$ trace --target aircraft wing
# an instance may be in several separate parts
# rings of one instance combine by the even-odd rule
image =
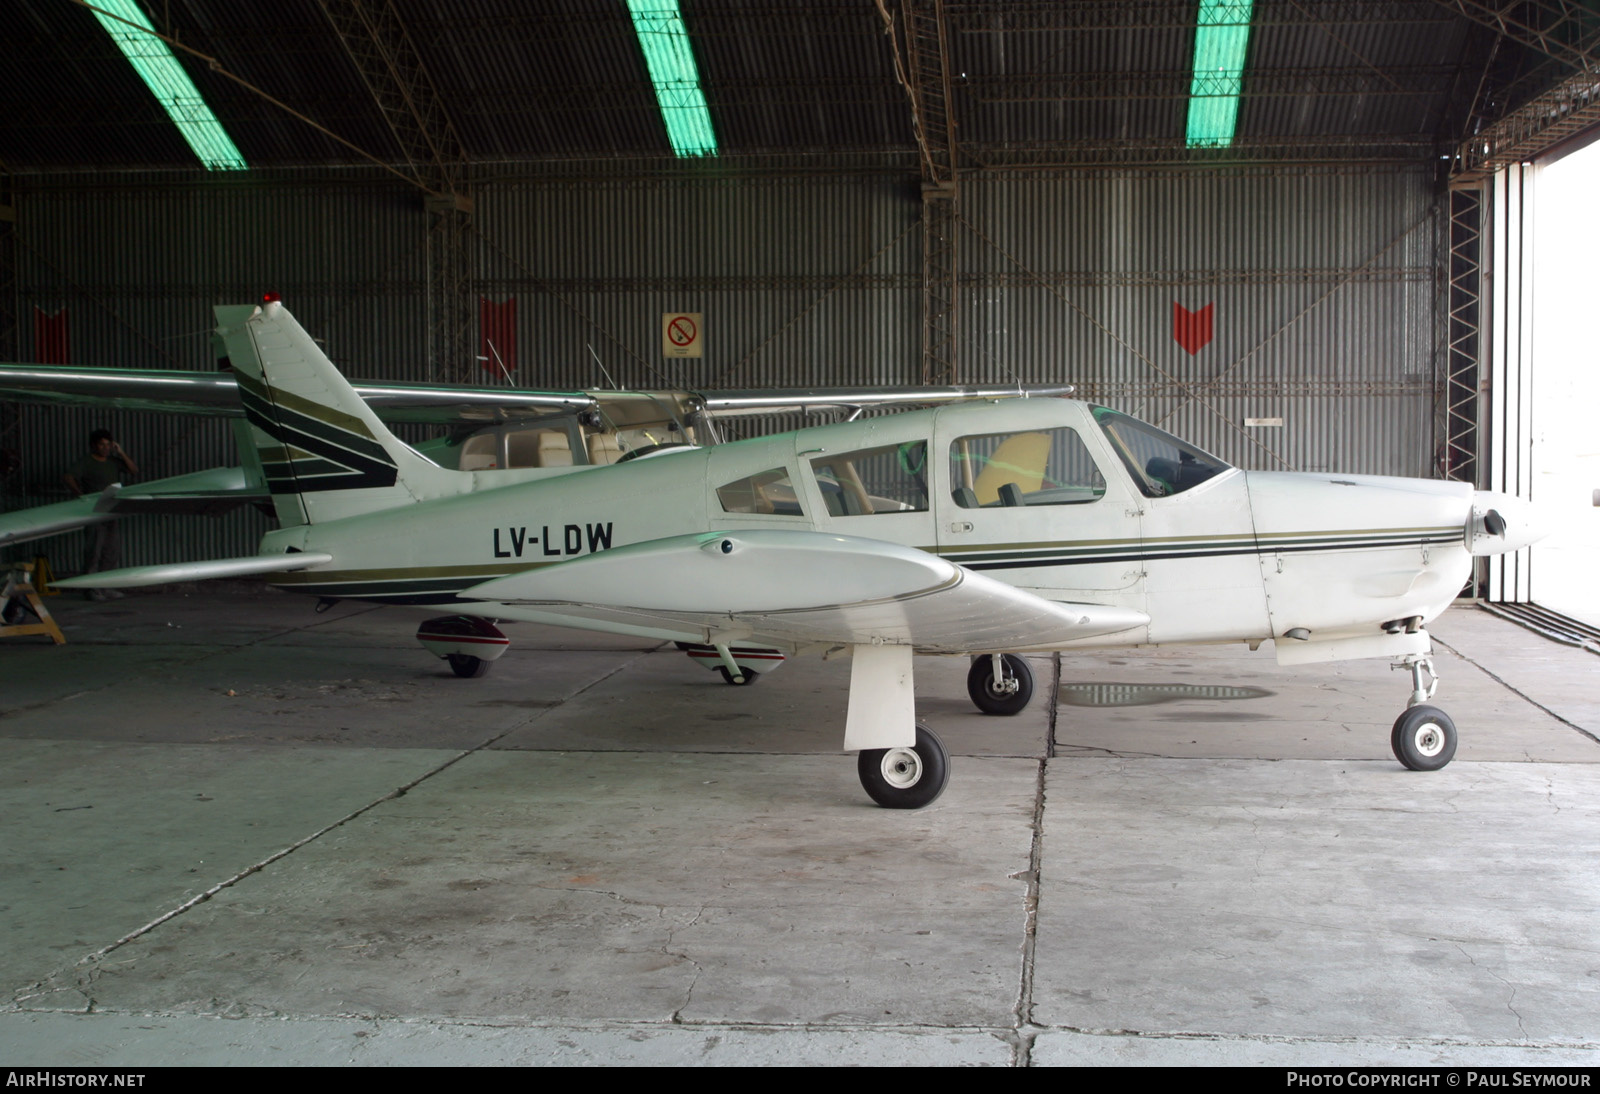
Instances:
[[[244,416],[235,379],[230,372],[124,369],[0,363],[0,389],[8,400],[236,417]],[[386,420],[420,421],[447,425],[481,423],[507,417],[536,416],[598,405],[596,399],[586,392],[542,392],[505,388],[394,383],[357,382],[352,386]]]
[[[96,512],[97,495],[77,498],[68,501],[0,514],[0,546],[26,542],[114,519],[111,515]]]
[[[925,652],[972,653],[1054,648],[1071,640],[1131,629],[1149,623],[1145,613],[1119,607],[1049,601],[916,549],[865,538],[807,531],[760,529],[678,536],[604,551],[558,565],[487,581],[459,595],[496,603],[576,626],[622,626],[711,636],[713,640],[804,644],[909,645]]]
[[[278,554],[141,566],[86,574],[54,582],[57,588],[108,588],[115,589],[143,587],[160,584],[284,573],[326,564],[334,560],[332,555],[318,552],[296,552],[288,554]]]
[[[922,407],[965,400],[1065,396],[1072,394],[1073,386],[1010,385],[964,386],[931,386],[783,389],[733,389],[702,392],[699,397],[707,411],[731,415],[778,413],[823,408],[852,410],[868,406]]]
[[[971,399],[1066,395],[1071,386],[980,386],[723,390],[698,393],[683,391],[538,391],[506,387],[351,381],[356,390],[383,420],[452,425],[474,425],[588,409],[601,409],[624,418],[641,413],[653,418],[685,414],[697,407],[719,414],[743,415],[825,408],[852,409],[869,406],[920,406]],[[234,375],[226,371],[152,370],[0,363],[0,390],[7,400],[235,417],[243,416]]]
[[[0,513],[0,545],[25,542],[127,516],[162,513],[220,514],[245,503],[271,501],[265,486],[251,483],[243,467],[213,469],[132,486],[110,487],[100,494],[8,513]]]

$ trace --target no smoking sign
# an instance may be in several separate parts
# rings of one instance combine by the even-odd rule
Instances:
[[[663,355],[668,358],[703,357],[703,338],[702,313],[663,313]]]

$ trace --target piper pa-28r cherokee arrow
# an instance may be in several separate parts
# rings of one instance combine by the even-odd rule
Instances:
[[[1515,550],[1538,535],[1525,503],[1451,482],[1238,470],[1164,432],[1110,409],[1058,398],[963,403],[701,448],[685,447],[509,484],[493,473],[444,469],[395,438],[279,302],[215,309],[280,525],[250,558],[127,569],[61,581],[60,586],[122,587],[263,573],[278,587],[322,597],[455,606],[466,614],[425,623],[418,637],[466,676],[502,653],[508,640],[490,620],[531,621],[681,642],[738,682],[787,653],[848,651],[853,659],[843,748],[858,751],[860,780],[877,803],[911,809],[933,802],[948,781],[947,750],[914,716],[913,653],[972,654],[969,691],[982,710],[1015,714],[1033,690],[1021,653],[1099,647],[1271,640],[1283,665],[1389,655],[1410,666],[1414,692],[1391,737],[1396,757],[1414,770],[1444,767],[1457,747],[1452,720],[1427,702],[1436,686],[1425,624],[1448,606],[1469,575],[1473,556]]]

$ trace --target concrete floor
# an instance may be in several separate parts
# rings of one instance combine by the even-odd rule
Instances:
[[[1058,703],[1048,702],[1054,665],[1035,658],[1042,694],[1019,718],[985,718],[966,703],[963,661],[918,659],[919,708],[955,754],[950,790],[929,810],[896,813],[872,807],[839,749],[849,664],[795,661],[752,688],[732,688],[669,648],[577,632],[515,628],[513,648],[483,680],[458,680],[411,640],[418,616],[345,604],[315,616],[307,600],[269,594],[52,601],[72,644],[0,641],[0,938],[0,1060],[9,1065],[675,1063],[1045,1064],[1600,1064],[1600,661],[1472,609],[1454,609],[1435,626],[1442,704],[1462,728],[1459,758],[1442,773],[1407,773],[1389,756],[1388,730],[1410,687],[1381,660],[1287,669],[1242,648],[1112,651],[1063,658]]]

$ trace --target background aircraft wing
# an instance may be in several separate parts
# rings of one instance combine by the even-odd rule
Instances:
[[[968,570],[924,551],[880,541],[818,532],[760,529],[680,536],[607,550],[562,564],[487,581],[460,595],[567,621],[569,625],[632,628],[788,645],[823,643],[911,645],[925,652],[995,652],[1053,648],[1068,641],[1140,627],[1149,621],[1144,613],[1119,607],[1050,601]]]
[[[109,488],[99,495],[81,497],[62,502],[0,514],[0,545],[25,542],[127,516],[166,513],[216,515],[250,502],[270,503],[270,493],[260,482],[252,482],[243,467],[213,469],[136,485]]]
[[[0,363],[0,389],[6,400],[221,416],[244,416],[232,372],[127,369]],[[586,392],[541,392],[507,388],[395,383],[355,382],[353,386],[381,417],[388,420],[429,422],[443,425],[474,424],[514,417],[536,416],[596,406],[596,399]]]
[[[815,409],[836,409],[853,410],[865,407],[922,407],[965,400],[1028,397],[1068,396],[1073,390],[1073,386],[990,385],[986,386],[923,386],[856,388],[764,389],[733,389],[703,392],[700,398],[706,410],[727,415],[778,413]]]
[[[669,418],[700,409],[726,415],[777,413],[826,408],[851,410],[871,406],[922,406],[968,399],[1066,395],[1071,386],[974,386],[870,388],[749,389],[696,393],[684,391],[539,391],[505,387],[352,381],[352,386],[383,420],[450,425],[475,425],[595,408],[625,423],[635,416]],[[243,417],[233,373],[0,363],[0,390],[7,400],[235,417]]]
[[[0,364],[0,388],[5,400],[212,415],[243,415],[233,377],[227,372],[206,373],[175,370],[143,370],[6,363]]]
[[[114,519],[111,515],[97,512],[95,506],[99,499],[93,496],[75,498],[67,501],[0,514],[0,546],[27,542]]]

